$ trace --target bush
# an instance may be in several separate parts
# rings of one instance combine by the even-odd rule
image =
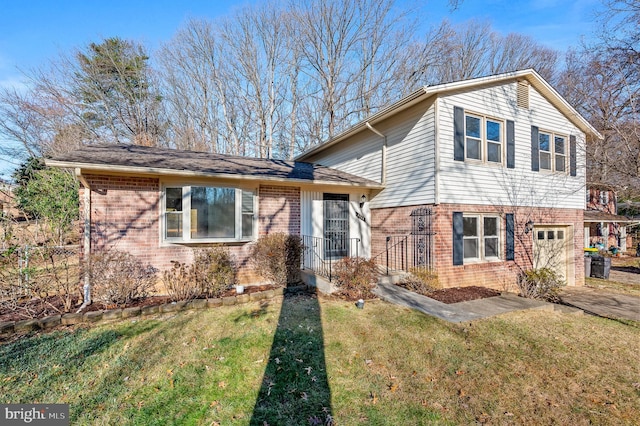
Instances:
[[[92,300],[107,305],[123,306],[133,301],[147,297],[155,285],[157,270],[149,265],[145,265],[129,253],[115,250],[110,250],[91,256],[89,267],[89,275],[92,286]]]
[[[235,284],[236,276],[236,268],[232,257],[227,249],[220,247],[200,250],[196,253],[194,263],[196,284],[200,292],[199,296],[214,297],[218,297],[226,290],[230,288]]]
[[[560,301],[559,294],[560,287],[565,285],[564,281],[560,278],[556,272],[548,268],[543,268],[539,269],[526,271],[519,276],[518,281],[518,286],[521,297],[544,300],[551,302],[556,302]]]
[[[162,281],[168,295],[172,301],[190,300],[196,298],[201,292],[196,281],[196,272],[195,267],[175,261],[171,261],[172,265],[172,268],[163,272],[162,277]]]
[[[410,271],[411,275],[407,279],[403,281],[402,285],[409,290],[420,294],[427,295],[428,293],[440,288],[437,274],[431,270],[424,268],[411,268]]]
[[[302,240],[297,236],[280,233],[275,233],[260,237],[254,246],[251,255],[253,264],[258,274],[278,286],[285,286],[288,284],[294,284],[300,282],[300,266],[303,247]]]
[[[377,268],[374,261],[365,259],[360,257],[345,257],[337,262],[334,267],[335,275],[335,282],[339,294],[350,300],[367,299],[375,297],[372,291],[377,279]]]

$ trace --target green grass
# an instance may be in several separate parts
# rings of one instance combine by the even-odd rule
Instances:
[[[339,425],[464,424],[483,422],[494,424],[633,424],[640,416],[640,325],[586,316],[581,317],[538,311],[514,313],[471,323],[452,324],[379,301],[367,302],[364,310],[358,310],[351,303],[314,297],[294,297],[266,303],[180,313],[176,315],[36,335],[0,345],[0,403],[69,402],[72,424],[140,424],[247,425],[326,424],[329,418]]]

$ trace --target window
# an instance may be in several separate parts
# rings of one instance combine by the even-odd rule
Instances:
[[[465,114],[465,152],[466,158],[494,163],[502,163],[503,127],[503,122],[476,115]]]
[[[552,133],[540,131],[538,136],[539,148],[539,166],[541,170],[545,170],[566,173],[567,167],[567,145],[565,136],[555,135]]]
[[[500,255],[500,233],[499,225],[500,221],[498,216],[480,215],[476,216],[466,215],[463,218],[463,256],[465,260],[490,260],[499,259]]]
[[[252,239],[254,234],[254,220],[255,204],[253,191],[227,187],[201,186],[177,186],[164,188],[164,232],[163,239],[169,241],[198,242],[229,241],[243,241]]]
[[[609,201],[609,195],[608,191],[604,190],[601,190],[599,196],[600,201],[599,199],[601,205],[604,206],[608,205]]]

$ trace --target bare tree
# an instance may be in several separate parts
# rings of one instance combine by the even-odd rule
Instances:
[[[566,60],[567,67],[560,77],[559,90],[603,135],[604,140],[590,140],[587,146],[587,159],[588,181],[597,184],[605,184],[615,187],[622,198],[640,196],[640,37],[636,29],[640,18],[640,4],[635,0],[604,1],[605,10],[599,17],[600,29],[596,42],[568,52]]]

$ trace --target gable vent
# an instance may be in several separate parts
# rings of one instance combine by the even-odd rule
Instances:
[[[526,80],[522,80],[517,82],[517,106],[525,109],[529,109],[529,85]]]

